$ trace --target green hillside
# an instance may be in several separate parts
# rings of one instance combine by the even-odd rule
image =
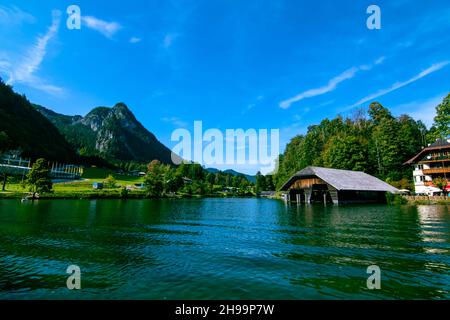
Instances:
[[[15,93],[12,88],[4,83],[0,80],[0,148],[4,150],[7,149],[20,149],[23,151],[22,155],[26,157],[36,158],[41,157],[51,160],[69,162],[74,162],[77,158],[76,154],[55,126],[46,118],[36,111],[26,97]]]

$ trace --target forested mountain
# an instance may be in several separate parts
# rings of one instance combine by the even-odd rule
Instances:
[[[428,132],[425,125],[420,121],[416,121],[406,114],[397,118],[393,116],[389,110],[376,102],[371,104],[367,113],[362,110],[357,110],[351,119],[339,116],[332,120],[326,119],[317,125],[310,126],[306,134],[294,137],[287,146],[284,153],[279,157],[278,170],[274,177],[275,184],[278,188],[294,173],[310,165],[342,169],[363,171],[395,184],[401,187],[411,182],[411,168],[402,164],[435,139],[450,134],[450,94],[437,108],[437,115],[434,126]]]
[[[256,176],[252,175],[244,174],[231,169],[226,169],[228,170],[221,171],[215,168],[207,168],[206,171],[213,174],[221,172],[221,173],[226,174],[233,176],[239,177],[242,176],[246,178],[249,181],[253,183],[257,182],[256,181]]]
[[[43,157],[47,159],[72,163],[79,162],[106,165],[111,164],[120,165],[134,163],[138,166],[142,163],[147,163],[155,159],[159,160],[163,163],[172,163],[170,150],[158,141],[156,137],[139,123],[125,104],[120,103],[111,108],[105,107],[99,107],[94,109],[85,116],[70,116],[59,114],[43,107],[30,103],[25,97],[15,93],[11,87],[3,83],[0,78],[0,151],[10,149],[21,149],[23,156],[35,158]]]
[[[253,183],[257,182],[256,181],[256,176],[252,175],[244,174],[236,171],[232,169],[227,169],[229,170],[225,170],[224,173],[233,175],[234,176],[243,176],[249,181]]]
[[[12,88],[4,83],[0,80],[0,151],[8,149],[22,149],[22,156],[34,158],[43,157],[49,160],[62,161],[66,162],[73,161],[77,156],[69,144],[50,121],[34,109],[30,102],[25,97],[14,92]]]
[[[122,103],[118,103],[113,108],[105,107],[99,107],[94,109],[85,116],[69,116],[56,113],[41,106],[35,105],[34,107],[54,124],[78,153],[83,156],[98,156],[112,162],[149,162],[155,159],[159,160],[163,163],[172,163],[171,158],[171,151],[160,142],[158,141],[156,137],[139,123],[126,105]]]

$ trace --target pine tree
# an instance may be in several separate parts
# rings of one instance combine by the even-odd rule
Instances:
[[[27,175],[26,183],[29,188],[29,191],[33,193],[33,199],[37,193],[42,193],[51,192],[52,188],[52,182],[50,178],[50,171],[47,165],[47,161],[43,158],[39,158],[33,165],[31,169]]]

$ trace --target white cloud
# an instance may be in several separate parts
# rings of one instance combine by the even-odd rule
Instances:
[[[174,42],[179,35],[176,33],[169,33],[164,36],[163,43],[163,47],[167,49],[171,47]]]
[[[334,103],[336,101],[334,100],[329,100],[327,101],[326,101],[318,105],[317,107],[322,107],[330,105]]]
[[[135,44],[133,43],[138,43],[142,41],[142,39],[137,37],[133,37],[131,38],[130,38],[129,42]]]
[[[20,58],[14,60],[19,60],[19,63],[13,63],[10,61],[0,61],[0,71],[8,76],[7,84],[21,83],[42,91],[56,95],[63,93],[63,89],[57,86],[49,84],[35,74],[39,69],[47,53],[47,48],[49,41],[57,35],[59,28],[61,17],[61,12],[55,9],[52,13],[52,24],[44,35],[37,38],[35,45],[28,49],[28,51]]]
[[[263,95],[259,95],[256,99],[256,102],[252,103],[248,105],[242,110],[242,114],[244,114],[255,107],[256,106],[261,103],[262,100],[264,100],[264,96]]]
[[[82,16],[82,22],[83,22],[85,26],[102,34],[106,37],[110,39],[123,27],[118,23],[116,22],[108,22],[97,18],[92,16]]]
[[[394,84],[390,87],[385,89],[382,89],[378,91],[363,98],[348,108],[352,108],[379,97],[387,94],[408,85],[425,77],[426,76],[443,68],[450,63],[449,61],[445,61],[433,65],[427,69],[421,72],[415,76],[407,80],[402,82],[398,82]]]
[[[418,100],[395,106],[392,109],[395,115],[408,114],[413,118],[417,120],[421,120],[429,129],[434,122],[434,118],[436,115],[436,106],[440,104],[445,97],[446,97],[447,93],[443,93],[431,98]]]
[[[5,26],[13,26],[20,25],[24,23],[34,23],[37,19],[32,15],[26,12],[15,6],[9,7],[0,5],[0,25]]]
[[[359,71],[366,71],[372,69],[374,65],[380,64],[384,61],[384,57],[380,57],[375,61],[373,65],[362,65],[357,67],[353,67],[345,71],[337,76],[333,78],[328,81],[327,85],[317,88],[310,89],[300,93],[297,95],[286,100],[280,102],[279,107],[285,109],[290,107],[293,103],[300,101],[304,99],[313,97],[325,94],[335,90],[340,83],[353,78]]]
[[[8,61],[4,60],[0,60],[0,74],[5,74],[9,77],[7,78],[11,78],[11,65]]]
[[[383,56],[379,58],[375,61],[375,65],[378,65],[384,62],[386,58]]]
[[[165,122],[169,123],[177,127],[186,127],[189,125],[186,122],[177,117],[164,117],[161,119],[164,123]]]
[[[248,105],[243,109],[242,114],[243,114],[254,108],[256,105],[256,103],[252,103]]]

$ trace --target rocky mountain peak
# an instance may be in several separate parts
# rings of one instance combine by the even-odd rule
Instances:
[[[131,161],[148,162],[152,160],[157,159],[165,163],[171,163],[171,151],[158,141],[155,136],[144,127],[135,117],[125,103],[118,103],[112,107],[97,107],[90,111],[86,116],[82,117],[71,118],[72,121],[64,121],[68,116],[50,112],[46,109],[38,109],[41,113],[55,123],[58,128],[72,144],[78,150],[82,149],[88,150],[88,154],[99,155],[106,159],[110,158],[125,161]]]

